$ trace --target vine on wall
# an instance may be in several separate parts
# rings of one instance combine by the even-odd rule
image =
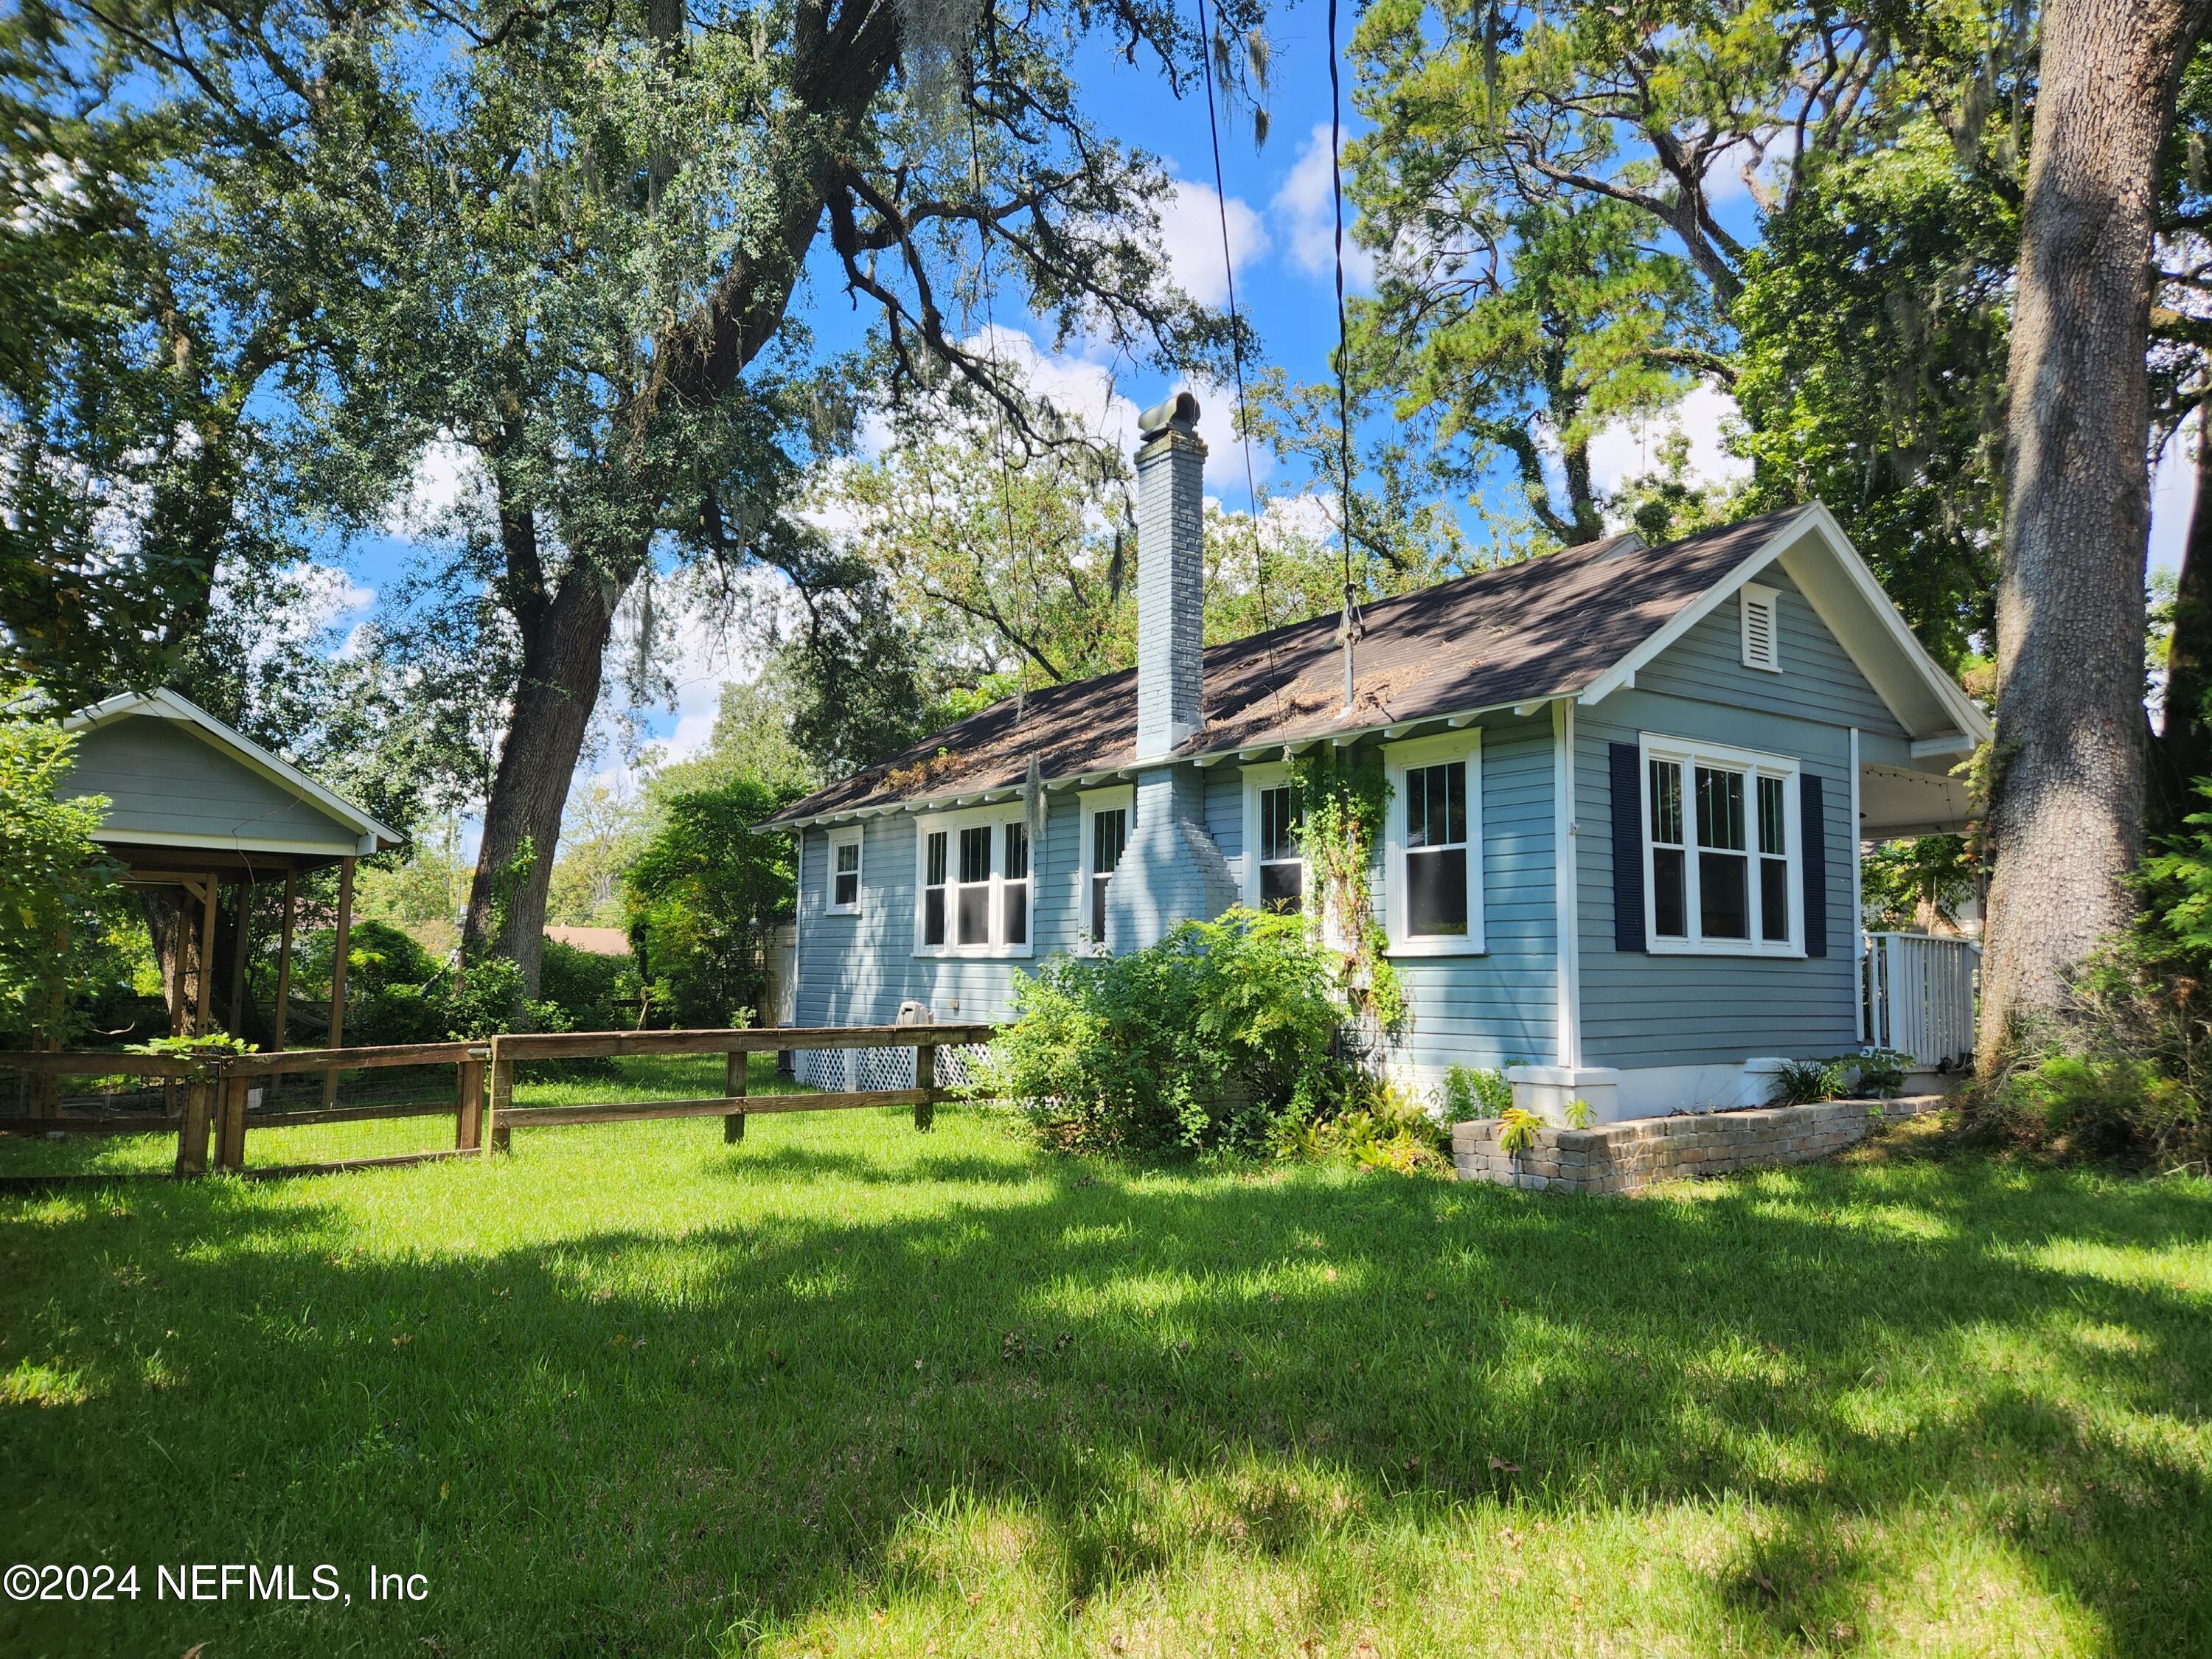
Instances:
[[[1392,791],[1379,757],[1332,748],[1319,748],[1293,761],[1291,782],[1300,816],[1297,841],[1313,877],[1315,915],[1323,943],[1342,953],[1341,987],[1355,1024],[1373,1026],[1389,1036],[1403,1030],[1407,1012],[1398,975],[1385,956],[1389,943],[1373,907],[1370,876]]]

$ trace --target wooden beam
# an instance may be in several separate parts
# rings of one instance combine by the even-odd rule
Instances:
[[[179,1177],[194,1177],[206,1174],[210,1122],[211,1083],[204,1079],[192,1082],[187,1088],[179,1134],[175,1170]]]
[[[745,1051],[733,1049],[726,1056],[726,1097],[742,1103],[747,1095],[749,1055]],[[726,1144],[736,1144],[744,1141],[745,1132],[745,1114],[741,1104],[738,1109],[727,1114],[724,1120],[724,1139]]]
[[[222,1100],[216,1161],[218,1168],[235,1172],[244,1170],[248,1082],[244,1077],[225,1078],[217,1090]]]
[[[933,1098],[936,1090],[936,1048],[933,1045],[919,1045],[915,1051],[915,1091],[922,1097],[915,1103],[913,1121],[917,1132],[927,1132],[933,1125]]]
[[[733,1030],[622,1031],[611,1033],[554,1033],[503,1036],[496,1040],[500,1052],[511,1059],[778,1051],[790,1049],[896,1048],[923,1042],[948,1046],[988,1043],[997,1034],[996,1026],[985,1023],[920,1026],[770,1027]]]
[[[456,1151],[473,1152],[478,1150],[481,1140],[486,1063],[481,1059],[463,1059],[456,1066]]]
[[[342,860],[335,947],[332,959],[331,989],[327,1046],[334,1050],[343,1046],[343,1004],[356,859],[349,855]],[[338,1089],[339,1069],[334,1066],[323,1073],[323,1099],[325,1108],[334,1104]]]

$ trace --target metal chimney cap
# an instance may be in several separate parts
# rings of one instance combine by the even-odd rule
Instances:
[[[1144,411],[1139,417],[1139,439],[1148,442],[1174,430],[1194,433],[1200,416],[1200,405],[1194,395],[1188,391],[1180,391],[1168,399]]]

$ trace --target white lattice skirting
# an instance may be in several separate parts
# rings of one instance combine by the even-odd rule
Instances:
[[[840,1093],[915,1088],[915,1051],[911,1048],[885,1049],[799,1050],[793,1060],[794,1073],[799,1081],[811,1087]],[[937,1049],[934,1087],[966,1087],[977,1081],[985,1049],[982,1045],[963,1045]]]

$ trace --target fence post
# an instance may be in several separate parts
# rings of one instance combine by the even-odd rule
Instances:
[[[726,1097],[742,1101],[748,1093],[748,1054],[741,1050],[733,1050],[726,1054]],[[725,1145],[741,1143],[745,1136],[745,1111],[740,1106],[723,1117]]]
[[[218,1142],[217,1162],[219,1167],[236,1173],[245,1168],[244,1150],[246,1125],[247,1079],[242,1076],[234,1078],[220,1073],[216,1087],[222,1101],[221,1127]]]
[[[507,1150],[511,1142],[511,1130],[503,1120],[513,1102],[514,1060],[505,1054],[498,1036],[492,1039],[489,1098],[485,1108],[483,1147],[487,1158],[494,1152]]]
[[[936,1068],[935,1062],[937,1051],[934,1046],[922,1045],[915,1048],[915,1071],[916,1088],[927,1091],[934,1091]],[[914,1109],[914,1121],[916,1131],[928,1131],[933,1124],[933,1101],[926,1097],[915,1103]]]
[[[181,1178],[204,1176],[207,1170],[210,1123],[210,1084],[204,1078],[191,1081],[187,1086],[179,1129],[175,1174]]]
[[[479,1151],[482,1140],[485,1066],[477,1051],[472,1050],[456,1064],[456,1149],[462,1151]]]

